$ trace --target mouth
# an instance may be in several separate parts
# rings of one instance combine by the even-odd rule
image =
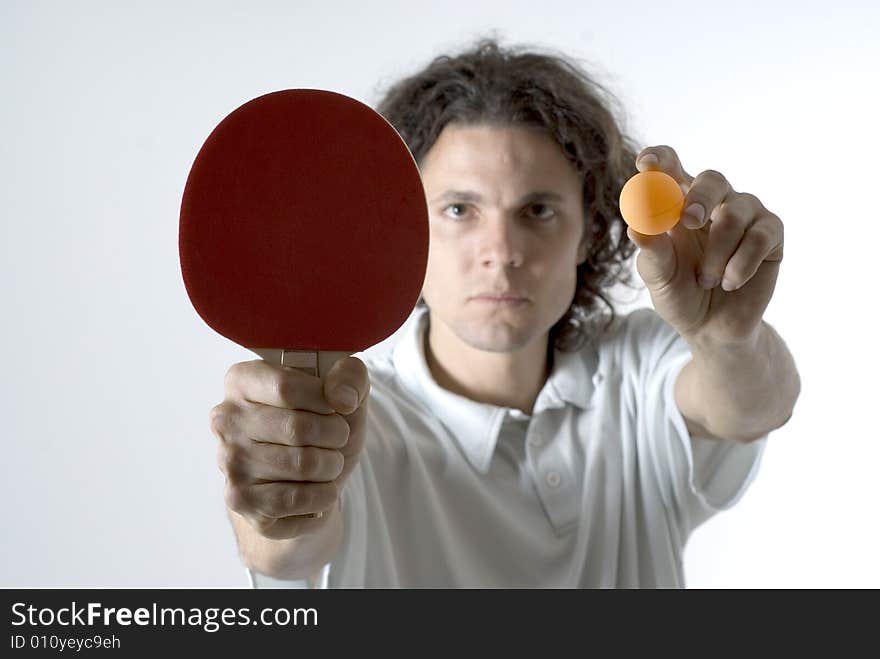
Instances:
[[[529,301],[527,297],[512,293],[482,293],[470,298],[475,302],[495,306],[507,306],[512,307],[525,304]]]

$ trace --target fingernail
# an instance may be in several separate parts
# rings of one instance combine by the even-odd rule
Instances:
[[[358,394],[356,390],[351,387],[346,385],[342,385],[337,388],[334,394],[336,399],[344,405],[348,409],[354,410],[358,404]]]
[[[683,213],[683,222],[687,228],[697,228],[701,225],[705,215],[705,211],[702,205],[697,203],[693,203],[686,208]]]
[[[707,275],[701,275],[699,281],[700,286],[705,289],[711,289],[718,285],[718,278]]]
[[[722,289],[726,291],[732,291],[736,288],[732,281],[725,277],[722,281]]]
[[[659,165],[659,160],[657,156],[649,153],[645,155],[639,160],[640,164],[645,165]]]

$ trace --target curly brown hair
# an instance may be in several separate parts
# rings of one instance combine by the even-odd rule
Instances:
[[[626,226],[620,216],[618,199],[624,183],[637,172],[634,161],[638,150],[633,141],[622,132],[613,110],[620,108],[617,99],[573,60],[557,52],[521,46],[502,48],[494,37],[484,37],[468,50],[455,56],[437,55],[423,70],[391,84],[375,108],[400,133],[419,166],[445,126],[452,122],[467,124],[525,125],[541,129],[555,139],[583,179],[584,220],[589,242],[587,260],[577,268],[578,285],[569,309],[550,330],[549,345],[567,351],[578,349],[600,324],[604,330],[614,319],[614,306],[607,298],[608,289],[616,283],[629,284],[633,275],[629,260],[636,248],[626,235]]]

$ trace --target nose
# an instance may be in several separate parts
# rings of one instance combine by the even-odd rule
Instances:
[[[524,259],[524,249],[523,238],[518,230],[507,221],[503,219],[494,219],[484,223],[480,237],[479,258],[484,267],[498,266],[503,267],[520,267]]]

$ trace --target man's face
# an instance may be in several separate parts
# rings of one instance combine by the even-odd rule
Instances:
[[[546,333],[568,309],[576,288],[576,266],[585,260],[582,180],[557,143],[548,135],[529,127],[449,124],[425,156],[420,168],[430,211],[430,250],[423,296],[430,310],[432,323],[442,322],[462,341],[476,349],[497,352],[515,351],[538,339],[546,339]]]

